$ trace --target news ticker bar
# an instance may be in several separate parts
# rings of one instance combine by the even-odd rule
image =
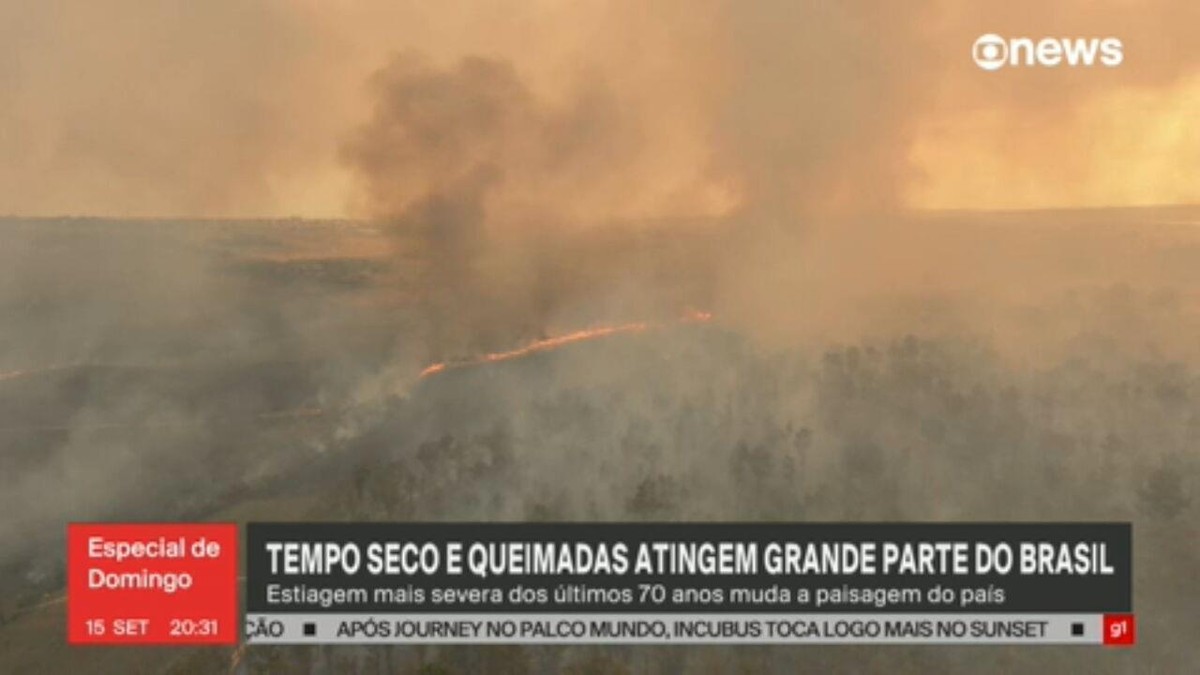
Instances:
[[[245,527],[244,610],[238,611],[240,526],[232,523],[76,523],[68,526],[68,641],[73,644],[216,644],[331,641],[443,642],[782,643],[841,642],[912,643],[1133,644],[1131,525],[1120,523],[251,523]]]
[[[280,645],[517,644],[690,645],[706,644],[745,645],[829,644],[1080,645],[1128,645],[1134,642],[1134,617],[1130,615],[1060,614],[790,614],[733,614],[720,616],[685,614],[580,615],[576,614],[419,615],[403,614],[249,614],[246,618],[246,639],[249,644]]]

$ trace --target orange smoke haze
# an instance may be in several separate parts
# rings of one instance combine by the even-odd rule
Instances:
[[[488,194],[488,207],[499,220],[517,221],[549,212],[573,221],[880,208],[1017,208],[1199,202],[1200,184],[1191,179],[1200,156],[1196,126],[1199,5],[1188,0],[965,3],[930,0],[916,3],[848,2],[830,5],[789,2],[444,2],[160,2],[50,0],[38,3],[5,3],[0,12],[0,213],[27,215],[198,216],[379,216],[378,190],[343,153],[346,139],[370,117],[378,92],[366,83],[399,53],[427,73],[452,72],[468,57],[484,57],[506,70],[516,97],[503,156],[504,186]],[[970,44],[984,31],[1010,35],[1114,35],[1124,40],[1125,62],[1118,68],[979,71],[970,60]],[[418,185],[388,196],[387,216]]]

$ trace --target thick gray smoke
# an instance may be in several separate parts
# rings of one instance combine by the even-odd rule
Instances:
[[[713,273],[705,251],[681,233],[677,239],[693,257],[687,267],[673,267],[680,277],[663,284],[668,262],[648,240],[656,233],[634,223],[578,222],[579,207],[610,196],[639,151],[636,120],[628,120],[601,82],[586,82],[572,100],[555,105],[539,102],[507,61],[471,57],[447,69],[433,68],[411,54],[396,57],[370,80],[376,103],[370,121],[355,132],[343,147],[343,156],[362,179],[364,209],[392,232],[392,253],[409,282],[416,273],[417,308],[426,320],[427,356],[434,359],[507,348],[577,321],[625,320],[671,309],[678,313],[699,282]]]

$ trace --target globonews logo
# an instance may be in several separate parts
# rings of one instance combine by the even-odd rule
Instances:
[[[1028,66],[1057,67],[1061,66],[1076,67],[1089,67],[1098,64],[1109,68],[1119,66],[1123,60],[1123,46],[1121,40],[1115,37],[1095,38],[1054,38],[1048,37],[1037,40],[1025,37],[1006,38],[990,33],[979,36],[973,45],[972,55],[975,62],[982,70],[995,71],[1007,66],[1013,67]]]

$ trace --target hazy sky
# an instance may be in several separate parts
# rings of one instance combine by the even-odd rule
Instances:
[[[151,216],[371,216],[405,209],[405,200],[484,161],[501,167],[489,206],[514,218],[548,210],[582,220],[722,214],[760,209],[1007,208],[1200,202],[1200,69],[1200,4],[1189,0],[942,2],[661,1],[559,2],[553,0],[412,2],[46,0],[0,3],[0,214]],[[1008,36],[1119,37],[1126,57],[1118,68],[1023,68],[984,73],[971,61],[971,43],[986,31]],[[495,84],[502,118],[478,125],[444,143],[436,124],[422,143],[391,145],[370,132],[404,133],[403,124],[438,119],[441,108],[387,117],[396,80],[458,94]],[[375,141],[413,153],[392,161],[366,158]],[[483,83],[471,79],[472,56],[496,67]]]

